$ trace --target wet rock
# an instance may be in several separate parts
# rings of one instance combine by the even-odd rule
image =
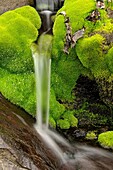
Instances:
[[[43,141],[39,135],[38,135],[33,126],[33,122],[35,121],[22,110],[11,104],[0,95],[0,167],[6,168],[6,169],[10,167],[10,170],[19,170],[23,169],[36,170],[50,170],[59,169],[58,167],[60,164],[60,160],[58,160],[56,155],[52,153],[51,148],[46,147],[45,143]]]
[[[0,14],[1,14],[7,11],[12,10],[19,7],[23,6],[28,5],[34,6],[34,0],[18,0],[20,1],[14,0],[1,0],[0,3]]]

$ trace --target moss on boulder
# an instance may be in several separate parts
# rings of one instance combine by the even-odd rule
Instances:
[[[98,137],[98,141],[102,147],[110,149],[113,149],[113,131],[109,131],[101,133]]]
[[[33,8],[29,6],[25,6],[20,8],[19,8],[12,11],[9,11],[5,13],[0,16],[0,28],[1,26],[0,33],[0,86],[0,90],[2,94],[12,102],[18,105],[23,108],[30,113],[34,115],[35,113],[34,107],[36,102],[35,95],[35,83],[33,69],[33,62],[30,47],[32,42],[36,41],[38,34],[38,29],[40,28],[41,22],[40,18],[36,10]]]
[[[112,108],[113,98],[111,94],[112,84],[113,79],[112,78],[112,73],[113,69],[112,62],[112,44],[113,44],[112,40],[113,24],[112,25],[113,19],[109,17],[107,12],[108,10],[108,4],[105,3],[105,9],[97,8],[96,2],[92,0],[81,0],[72,1],[66,0],[63,7],[58,11],[54,25],[53,30],[54,37],[53,46],[53,59],[55,63],[52,69],[56,77],[56,79],[53,79],[53,86],[56,95],[59,100],[59,98],[63,101],[67,100],[68,102],[73,97],[71,94],[72,90],[76,83],[80,75],[84,75],[94,79],[98,85],[100,97],[103,102]],[[74,48],[69,47],[69,56],[63,52],[67,32],[65,24],[65,16],[60,13],[65,12],[66,17],[69,17],[69,24],[72,29],[72,35],[77,31],[84,27],[85,29],[84,33],[84,37],[79,39],[76,44]],[[97,16],[93,16],[93,14],[96,15]],[[107,90],[109,92],[107,95]]]
[[[12,11],[9,11],[5,13],[0,16],[0,28],[1,26],[0,33],[0,67],[3,68],[4,68],[13,73],[20,73],[24,72],[33,71],[33,62],[32,60],[30,47],[31,43],[37,39],[38,33],[37,29],[39,29],[41,24],[40,18],[38,14],[35,10],[35,9],[29,6],[25,6]]]

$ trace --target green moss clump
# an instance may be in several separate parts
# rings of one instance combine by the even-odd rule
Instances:
[[[57,120],[57,126],[58,126],[62,129],[69,129],[71,127],[77,127],[78,123],[78,119],[74,116],[74,111],[67,111],[63,113],[61,117]]]
[[[96,133],[92,131],[89,131],[86,135],[86,139],[88,140],[92,140],[97,139]]]
[[[25,6],[12,11],[9,11],[5,13],[0,16],[0,27],[1,25],[0,34],[0,67],[1,67],[8,70],[9,71],[15,73],[19,73],[33,71],[33,62],[30,49],[31,43],[37,39],[38,34],[37,27],[38,29],[41,25],[40,17],[35,9],[29,6]],[[33,20],[32,22],[32,18],[33,16]],[[26,12],[26,16],[25,14]],[[36,21],[36,25],[35,23]],[[37,24],[38,22],[38,26]]]
[[[57,126],[58,126],[62,129],[69,129],[70,127],[70,122],[69,124],[68,120],[63,119],[65,120],[61,119],[59,119],[57,122]]]
[[[13,74],[12,74],[7,71],[3,69],[0,69],[0,82],[3,82],[1,83],[0,84],[0,89],[3,95],[7,97],[13,103],[18,105],[23,108],[28,112],[32,114],[33,116],[35,115],[36,101],[35,86],[35,82],[34,75],[33,73]]]
[[[102,147],[103,146],[104,148],[108,148],[113,149],[113,131],[109,131],[101,133],[98,137],[98,141]]]
[[[105,55],[103,53],[104,43],[105,39],[100,35],[98,34],[94,34],[96,35],[86,38],[85,38],[79,41],[76,47],[76,51],[78,56],[84,67],[85,67],[91,70],[91,71],[95,78],[99,77],[105,77],[110,75],[108,74],[110,74],[108,69],[107,66],[105,58]]]
[[[70,123],[70,127],[77,127],[78,123],[78,119],[74,116],[74,111],[66,111],[63,116],[64,120],[66,120]]]

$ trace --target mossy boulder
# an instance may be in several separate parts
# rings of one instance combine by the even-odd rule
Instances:
[[[98,141],[102,147],[110,149],[113,149],[113,131],[109,131],[101,133],[98,137]]]
[[[107,12],[110,7],[112,12],[112,4],[111,7],[105,1],[105,9],[98,8],[96,2],[92,0],[81,0],[72,1],[66,0],[63,7],[58,11],[54,25],[53,30],[54,37],[53,46],[53,60],[55,63],[52,68],[54,76],[53,83],[53,87],[55,91],[56,97],[62,101],[70,101],[73,97],[71,92],[77,81],[80,75],[87,76],[91,79],[96,81],[98,85],[99,93],[101,99],[108,107],[112,109],[113,100],[112,91],[113,87],[112,82],[113,82],[112,75],[112,68],[113,70],[112,61],[112,44],[113,20]],[[74,48],[70,46],[68,55],[63,53],[64,46],[68,32],[66,29],[66,24],[67,24],[65,19],[67,16],[69,19],[69,23],[68,23],[72,30],[71,29],[72,36],[76,31],[80,30],[85,27],[84,36],[77,41]],[[97,15],[93,19],[93,14]],[[97,14],[94,13],[97,12]]]
[[[1,33],[0,42],[0,67],[3,68],[4,68],[13,73],[19,73],[33,71],[33,59],[32,61],[30,46],[33,41],[36,41],[38,34],[37,28],[38,29],[39,29],[41,24],[41,21],[39,16],[35,9],[29,6],[25,6],[12,11],[7,12],[1,15],[0,18],[0,24],[1,30],[0,28]]]

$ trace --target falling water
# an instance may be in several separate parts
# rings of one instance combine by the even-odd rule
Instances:
[[[53,149],[51,150],[54,151],[60,158],[62,162],[65,162],[64,156],[62,151],[55,141],[62,143],[67,146],[69,147],[69,144],[59,135],[53,132],[48,128],[49,112],[49,101],[50,87],[50,83],[51,65],[51,52],[52,36],[50,35],[44,34],[40,36],[38,43],[38,45],[34,44],[31,47],[33,57],[34,61],[35,72],[36,82],[37,105],[36,110],[37,114],[36,115],[36,120],[35,128],[40,135],[49,147]]]
[[[48,32],[51,28],[52,24],[51,19],[51,15],[54,13],[52,11],[48,10],[43,10],[45,11],[41,11],[40,14],[41,19],[45,22],[42,23],[43,30],[44,32]],[[41,29],[42,29],[42,28],[41,27]]]
[[[51,45],[52,37],[49,35],[41,35],[39,41],[38,46],[35,45],[37,44],[33,44],[32,47],[34,63],[35,70],[36,82],[36,94],[37,100],[36,113],[37,111],[36,117],[38,128],[38,129],[42,129],[44,125],[45,126],[47,130],[48,126],[48,122],[49,110],[49,102],[50,86],[50,82],[51,58],[50,59]]]

